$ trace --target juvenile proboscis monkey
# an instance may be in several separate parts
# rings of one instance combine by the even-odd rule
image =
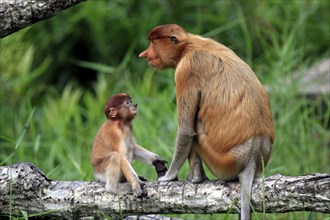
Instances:
[[[252,185],[254,177],[260,173],[262,168],[262,161],[266,166],[271,154],[272,144],[274,140],[274,127],[269,99],[264,88],[250,67],[231,50],[225,46],[211,39],[188,33],[180,26],[172,24],[155,27],[148,35],[150,46],[138,56],[148,60],[149,65],[156,69],[175,68],[176,94],[178,117],[178,126],[175,150],[171,164],[167,173],[158,181],[172,181],[177,175],[179,170],[188,157],[190,171],[187,178],[192,182],[197,183],[207,179],[203,168],[202,161],[217,178],[226,181],[238,179],[241,185],[241,207],[240,218],[244,220],[251,218],[250,208],[249,204]]]
[[[132,190],[135,196],[141,196],[143,192],[141,188],[141,180],[139,179],[146,180],[142,177],[139,178],[131,165],[133,158],[153,166],[155,166],[158,177],[164,175],[167,170],[165,166],[165,161],[160,159],[158,155],[147,150],[137,144],[133,135],[132,124],[131,122],[137,114],[137,104],[133,104],[129,95],[125,93],[121,93],[113,96],[108,99],[104,108],[104,112],[107,120],[101,127],[97,133],[93,143],[90,159],[94,169],[95,180],[106,183],[105,187],[107,191],[114,194],[131,192]],[[131,188],[119,188],[119,183],[124,181],[127,180],[130,184]]]

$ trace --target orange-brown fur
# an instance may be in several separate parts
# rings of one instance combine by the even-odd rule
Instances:
[[[106,183],[106,190],[115,194],[119,192],[118,185],[123,176],[130,184],[133,192],[136,196],[140,196],[142,192],[140,180],[131,165],[132,160],[134,158],[151,165],[156,161],[160,164],[164,164],[164,161],[160,160],[157,155],[143,148],[137,144],[133,135],[131,122],[135,116],[138,106],[131,103],[131,99],[127,94],[123,93],[111,97],[107,102],[104,109],[104,112],[108,120],[103,124],[97,133],[93,143],[90,159],[94,169],[95,178],[100,181]],[[126,189],[124,192],[131,191]]]
[[[157,69],[176,68],[175,74],[178,115],[178,133],[175,153],[169,171],[161,180],[169,180],[173,178],[186,158],[192,161],[199,160],[190,156],[194,155],[200,158],[209,168],[212,173],[217,177],[224,180],[229,180],[249,175],[243,170],[252,169],[249,180],[257,173],[261,171],[261,160],[264,159],[264,166],[268,162],[271,152],[271,146],[274,140],[274,129],[270,103],[265,90],[249,66],[227,47],[211,39],[188,33],[178,25],[163,25],[155,28],[149,33],[148,38],[151,42],[149,47],[138,56],[145,57],[150,65]],[[188,155],[187,151],[196,151],[197,153]],[[196,182],[204,179],[199,177]],[[202,176],[205,171],[201,170]],[[191,163],[191,170],[194,163]]]
[[[109,121],[104,122],[103,124],[97,133],[93,145],[91,156],[91,162],[94,167],[96,172],[99,173],[104,171],[108,165],[109,164],[107,159],[105,159],[105,155],[106,155],[110,152],[114,151],[119,153],[121,148],[123,135],[122,131],[119,127],[118,122],[114,122],[109,120]]]

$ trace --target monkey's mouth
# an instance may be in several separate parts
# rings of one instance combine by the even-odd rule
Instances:
[[[149,60],[148,63],[148,65],[154,69],[154,70],[158,70],[163,69],[162,65],[158,61],[153,59],[154,60]]]
[[[131,107],[130,112],[135,115],[136,115],[138,110],[138,108],[136,107],[132,108]]]
[[[147,61],[148,65],[154,67],[158,65],[157,62],[159,63],[160,62],[156,59],[150,59],[148,60]]]
[[[151,62],[154,60],[148,60],[147,62],[149,66],[154,67],[154,64]]]

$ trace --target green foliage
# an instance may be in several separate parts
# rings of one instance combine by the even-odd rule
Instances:
[[[265,172],[265,176],[277,173],[288,175],[301,175],[312,172],[329,172],[330,139],[329,135],[330,101],[328,96],[321,96],[314,100],[298,95],[297,84],[287,85],[286,80],[296,71],[303,71],[313,63],[325,57],[329,57],[329,1],[260,1],[256,0],[246,1],[146,1],[142,4],[137,0],[113,0],[109,1],[88,1],[65,11],[50,19],[43,21],[12,35],[0,40],[1,53],[0,96],[0,165],[24,161],[33,162],[45,172],[50,178],[60,180],[93,180],[92,168],[89,162],[90,149],[95,133],[104,121],[103,106],[108,97],[119,92],[128,92],[139,105],[139,113],[134,122],[134,131],[139,144],[155,152],[170,163],[173,152],[177,126],[174,77],[173,70],[156,72],[147,66],[145,61],[137,58],[138,54],[147,46],[146,36],[150,29],[159,24],[170,23],[180,24],[190,32],[213,38],[232,48],[236,53],[250,64],[260,79],[269,89],[276,130],[276,134],[273,154]],[[301,212],[285,214],[257,214],[256,218],[265,219],[323,219],[325,215]],[[157,178],[153,168],[134,161],[133,165],[137,172],[152,181]],[[220,215],[194,215],[194,218],[218,219]],[[186,163],[178,176],[184,180],[188,169]],[[230,220],[233,215],[221,215]],[[192,218],[192,215],[181,215],[185,218]]]

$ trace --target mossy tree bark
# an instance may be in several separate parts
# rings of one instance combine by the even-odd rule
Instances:
[[[95,182],[77,181],[57,181],[51,180],[46,176],[32,163],[19,163],[13,165],[0,167],[0,204],[1,208],[0,215],[20,215],[22,210],[28,214],[43,213],[48,213],[49,217],[73,218],[82,217],[109,216],[115,218],[119,216],[174,213],[193,213],[197,214],[218,213],[227,213],[229,209],[231,213],[238,213],[240,196],[238,182],[206,181],[200,184],[193,184],[187,181],[161,182],[146,182],[143,187],[145,195],[137,199],[131,194],[114,196],[106,192],[103,185]],[[279,175],[270,176],[264,179],[255,179],[252,192],[252,205],[256,212],[278,213],[296,211],[310,211],[330,213],[330,174],[315,173],[303,176],[292,177]]]
[[[86,0],[0,0],[0,37],[2,38],[10,34],[26,27],[34,23],[51,17],[64,10]]]

